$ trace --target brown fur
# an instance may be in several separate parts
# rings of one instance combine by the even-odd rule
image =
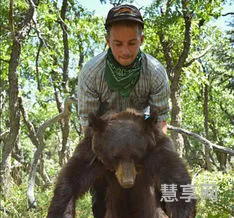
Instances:
[[[144,117],[133,110],[117,113],[103,117],[89,116],[90,127],[86,131],[85,138],[80,142],[71,158],[62,170],[60,174],[54,191],[54,195],[48,211],[48,218],[65,218],[64,212],[68,206],[69,201],[79,199],[92,187],[95,182],[105,181],[107,187],[106,198],[106,213],[105,218],[164,218],[168,217],[179,218],[191,218],[195,217],[195,201],[187,202],[179,198],[182,191],[178,185],[191,183],[191,179],[188,173],[185,165],[174,150],[171,140],[156,127],[157,118],[157,114],[152,114],[150,118],[144,121]],[[124,160],[133,160],[138,173],[133,187],[126,189],[121,186],[116,179],[115,172],[118,163]],[[160,202],[161,194],[161,184],[178,184],[177,197],[178,201],[170,202]],[[166,212],[164,213],[161,208]]]

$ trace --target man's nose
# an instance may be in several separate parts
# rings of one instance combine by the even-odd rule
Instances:
[[[129,56],[130,55],[130,51],[128,47],[129,46],[124,46],[122,52],[123,55],[125,56]]]

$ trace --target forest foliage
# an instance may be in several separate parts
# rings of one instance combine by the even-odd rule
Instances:
[[[105,38],[104,19],[80,4],[78,0],[49,1],[41,0],[24,1],[20,0],[2,0],[0,4],[1,11],[0,36],[1,45],[0,50],[1,75],[0,85],[0,142],[1,166],[0,170],[1,192],[1,198],[0,213],[1,217],[45,217],[56,177],[61,167],[71,155],[82,136],[76,109],[76,102],[78,75],[84,63],[98,53],[106,49]],[[177,150],[186,161],[193,177],[194,184],[202,184],[211,183],[217,186],[218,199],[215,203],[210,199],[201,200],[201,193],[197,193],[198,197],[198,217],[229,217],[234,216],[233,200],[234,138],[234,101],[233,30],[225,31],[216,26],[214,21],[223,15],[228,18],[230,27],[234,27],[233,13],[222,14],[222,6],[231,7],[231,1],[216,0],[212,1],[186,0],[167,1],[155,0],[152,4],[141,9],[145,19],[145,39],[142,49],[157,58],[166,68],[171,86],[171,107],[169,123],[172,127],[177,127],[180,131],[176,131],[169,127],[168,133],[175,142]],[[86,195],[78,205],[78,210],[81,218],[91,217],[90,195]],[[199,137],[206,139],[209,143],[205,143]]]

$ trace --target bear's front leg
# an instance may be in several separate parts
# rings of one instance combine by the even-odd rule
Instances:
[[[48,214],[47,218],[68,218],[66,216],[75,217],[75,201],[86,193],[93,184],[95,180],[103,175],[104,169],[102,164],[98,160],[94,159],[94,155],[91,149],[91,142],[84,139],[78,146],[73,155],[61,171],[57,180],[57,183],[55,187],[54,194],[51,203],[49,207]]]
[[[133,205],[135,205],[135,210],[134,208],[136,218],[140,217],[143,218],[169,218],[162,209],[161,206],[160,202],[158,202],[158,198],[157,198],[154,184],[150,184],[150,180],[149,182],[144,171],[139,174],[138,174],[135,185],[132,190],[132,197],[131,197]]]
[[[177,218],[194,218],[196,209],[196,203],[195,199],[191,199],[191,201],[187,202],[182,198],[182,193],[183,191],[181,187],[184,185],[191,186],[191,179],[185,164],[184,164],[182,160],[177,153],[172,151],[168,148],[167,144],[159,144],[151,153],[146,161],[146,165],[147,177],[155,183],[155,189],[161,196],[161,202],[165,204],[165,210],[166,214],[170,217]]]

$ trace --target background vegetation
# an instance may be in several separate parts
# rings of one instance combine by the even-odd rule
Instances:
[[[79,0],[48,1],[42,0],[31,0],[27,1],[17,0],[2,0],[0,4],[1,11],[0,36],[1,43],[0,52],[1,73],[0,88],[0,115],[1,119],[0,140],[1,168],[0,167],[1,197],[0,213],[1,217],[45,217],[58,171],[71,155],[74,148],[82,137],[76,109],[76,96],[78,77],[80,70],[85,62],[99,52],[106,48],[104,37],[104,18],[97,16],[79,3]],[[210,198],[202,199],[202,192],[197,189],[198,205],[198,212],[197,217],[234,217],[233,194],[234,115],[233,29],[226,30],[220,29],[213,22],[220,17],[226,17],[229,22],[229,27],[234,27],[233,13],[223,13],[223,7],[231,7],[231,1],[216,0],[208,1],[169,0],[165,1],[155,0],[152,4],[141,9],[145,20],[145,41],[142,49],[155,57],[163,63],[167,70],[171,85],[171,111],[169,123],[169,133],[175,142],[177,150],[187,163],[190,169],[194,182],[198,187],[202,184],[216,184],[218,198],[215,202]],[[89,193],[77,204],[77,212],[81,218],[92,218]],[[118,4],[122,2],[109,1],[113,4]]]

